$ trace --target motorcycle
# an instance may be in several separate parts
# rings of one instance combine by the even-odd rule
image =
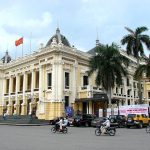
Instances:
[[[103,134],[107,134],[111,136],[114,136],[116,132],[116,128],[114,127],[109,127],[105,130],[107,131]],[[102,129],[102,125],[101,125],[97,126],[97,127],[95,131],[95,135],[97,136],[100,136],[102,132],[101,129]]]
[[[62,130],[60,130],[60,128],[59,124],[56,123],[51,129],[52,134],[53,133],[56,133],[57,132],[66,134],[68,131],[67,127],[65,126],[62,127]]]

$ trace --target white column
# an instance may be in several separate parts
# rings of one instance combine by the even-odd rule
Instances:
[[[27,85],[27,76],[26,72],[24,72],[23,81],[23,105],[25,102],[25,92],[27,88],[26,89]]]
[[[57,83],[58,81],[57,78],[58,80],[57,75],[58,75],[57,72],[57,63],[55,62],[53,62],[52,71],[52,99],[55,100],[57,99]],[[61,80],[61,82],[62,82],[62,81]]]
[[[6,84],[5,86],[6,82],[6,81],[4,77],[2,76],[1,76],[2,78],[1,82],[2,80],[1,84],[2,86],[1,87],[2,91],[1,98],[2,102],[1,100],[1,105],[4,105],[4,94],[6,90]]]
[[[35,72],[36,71],[32,70],[32,77],[31,81],[32,79],[31,88],[31,94],[33,94],[35,86]]]
[[[92,114],[92,101],[89,101],[89,114]]]
[[[72,90],[72,95],[70,101],[71,99],[71,103],[74,103],[77,93],[77,62],[75,62],[74,66],[73,64],[72,72],[71,81],[73,81],[69,84],[71,84],[71,89],[72,87],[71,92]]]
[[[12,88],[12,77],[10,77],[9,84],[9,106],[11,102],[11,98]]]
[[[123,105],[127,105],[127,79],[128,78],[124,77],[124,87],[125,91],[124,89],[125,93],[124,94],[126,95],[125,104]]]
[[[132,99],[131,97],[132,101],[131,100],[132,103],[130,104],[134,105],[134,91],[133,82],[133,78],[134,77],[130,78],[131,90]]]
[[[16,102],[14,103],[18,104],[18,97],[19,85],[19,77],[17,73],[16,78],[16,92],[15,97],[16,95],[15,100]]]
[[[43,102],[43,85],[42,87],[43,83],[42,85],[43,79],[43,69],[42,64],[39,68],[39,100],[42,100]]]
[[[59,77],[57,79],[58,81],[56,87],[57,85],[58,90],[57,91],[57,95],[56,99],[59,99],[57,100],[62,101],[63,97],[64,98],[63,94],[63,90],[64,86],[63,87],[64,83],[63,85],[64,81],[63,76],[63,66],[61,61],[56,67],[57,70],[58,68],[58,72],[56,72],[57,75],[55,76]]]

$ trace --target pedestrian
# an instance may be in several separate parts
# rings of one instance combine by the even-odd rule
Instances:
[[[3,117],[4,120],[6,120],[7,116],[7,112],[4,112]]]

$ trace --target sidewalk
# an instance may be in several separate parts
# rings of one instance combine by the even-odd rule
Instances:
[[[44,126],[51,125],[49,123],[45,124],[22,124],[8,123],[0,123],[0,125],[4,125],[17,126]]]
[[[25,116],[21,115],[23,116],[19,115],[21,116],[14,116],[16,117],[12,116],[7,116],[5,120],[4,119],[1,115],[0,118],[0,125],[6,125],[21,126],[40,126],[49,125],[49,120],[38,119],[38,118],[33,117],[33,118],[28,115],[23,115]]]

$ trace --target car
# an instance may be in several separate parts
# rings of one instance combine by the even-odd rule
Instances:
[[[97,127],[98,125],[102,125],[100,124],[102,123],[108,118],[106,117],[99,117],[95,118],[95,119],[91,121],[91,126],[93,127]]]
[[[147,115],[146,117],[146,114],[128,114],[127,117],[127,123],[126,124],[127,128],[131,128],[129,127],[133,126],[140,128],[144,128],[142,127],[145,126],[150,125],[150,119]]]
[[[126,126],[126,119],[125,115],[111,115],[109,116],[110,122],[110,126],[124,127]]]
[[[96,117],[96,115],[90,114],[79,114],[81,115],[76,115],[74,118],[73,125],[76,126],[87,126],[85,127],[91,126],[92,119],[93,121]]]

